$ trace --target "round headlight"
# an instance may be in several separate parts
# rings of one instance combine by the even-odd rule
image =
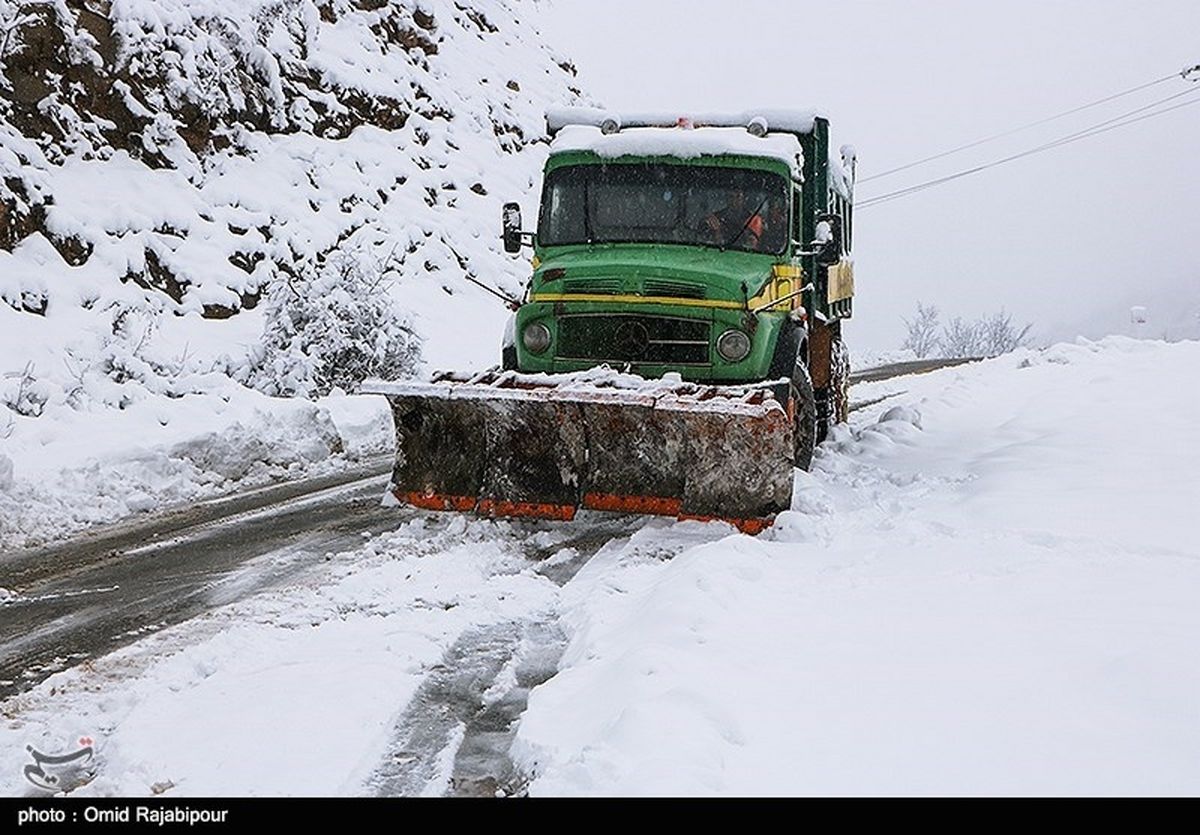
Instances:
[[[722,358],[729,362],[738,362],[744,359],[749,355],[751,348],[750,338],[742,331],[735,329],[730,329],[721,334],[717,341],[716,346],[718,352]]]
[[[535,354],[541,354],[547,350],[551,342],[551,335],[547,326],[539,321],[529,325],[524,329],[522,337],[523,343],[526,349]]]

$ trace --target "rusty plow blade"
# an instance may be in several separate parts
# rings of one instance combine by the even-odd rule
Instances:
[[[791,421],[771,387],[706,386],[670,381],[649,381],[603,369],[572,375],[523,375],[512,372],[490,372],[472,377],[444,375],[429,383],[369,383],[363,391],[388,396],[397,431],[397,458],[390,491],[399,502],[426,509],[468,511],[493,516],[522,516],[570,520],[581,507],[595,510],[729,521],[747,533],[757,533],[791,503],[793,468]]]

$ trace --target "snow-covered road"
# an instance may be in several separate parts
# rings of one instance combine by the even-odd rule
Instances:
[[[400,521],[420,514],[379,507],[394,454],[360,456],[357,463],[326,462],[327,473],[163,508],[90,530],[69,540],[0,554],[0,580],[8,605],[0,610],[0,699],[33,686],[53,672],[124,646],[133,640],[286,581],[327,554],[354,548],[364,537],[392,530]],[[876,381],[960,363],[951,359],[892,363],[854,373],[852,380]],[[381,402],[356,404],[354,414],[387,411]],[[367,448],[389,447],[388,437],[367,438]],[[87,504],[93,496],[85,491],[68,497],[77,504]],[[390,417],[387,421],[378,434],[391,434]],[[342,416],[338,424],[354,429]]]
[[[142,636],[288,581],[330,553],[355,547],[365,536],[396,528],[397,514],[380,507],[379,497],[387,484],[387,475],[362,475],[379,469],[379,463],[308,481],[304,492],[288,497],[299,485],[283,485],[239,494],[144,518],[136,517],[56,546],[0,557],[0,576],[10,592],[0,614],[0,697],[25,689],[66,665],[102,655]]]
[[[2,703],[0,792],[22,794],[26,744],[56,754],[84,736],[96,740],[99,774],[76,794],[332,794],[527,791],[533,794],[660,793],[1194,793],[1200,784],[1200,663],[1192,649],[1199,625],[1200,551],[1195,543],[1200,445],[1191,433],[1200,416],[1200,396],[1185,385],[1200,361],[1200,346],[1112,339],[1021,354],[914,378],[860,385],[855,399],[873,402],[820,451],[813,474],[799,474],[794,509],[756,539],[718,524],[596,517],[575,526],[415,516],[209,612],[61,673]]]

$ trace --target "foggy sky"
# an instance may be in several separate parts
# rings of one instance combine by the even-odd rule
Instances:
[[[834,147],[851,142],[858,150],[860,178],[1115,93],[1200,63],[1200,3],[1189,0],[988,3],[940,0],[832,3],[692,0],[688,2],[555,0],[544,5],[539,27],[553,47],[578,65],[583,91],[612,109],[704,110],[818,106],[831,118]],[[1128,307],[1136,303],[1150,307],[1150,329],[1173,338],[1200,335],[1200,103],[858,213],[855,221],[856,312],[848,338],[855,345],[877,350],[897,347],[917,299],[936,304],[948,315],[976,316],[1002,308],[1033,324],[1039,342],[1130,330]],[[859,186],[859,199],[970,167],[1052,140],[1180,91],[1195,91],[1171,104],[1200,98],[1200,83],[1175,79],[1126,98],[911,171]]]

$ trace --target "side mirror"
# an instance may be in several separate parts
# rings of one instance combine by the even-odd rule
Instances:
[[[828,214],[819,216],[815,229],[815,238],[811,246],[816,255],[817,264],[830,265],[835,264],[840,260],[842,251],[842,235],[840,219],[837,215]]]
[[[522,219],[520,207],[516,202],[504,203],[502,211],[502,236],[504,249],[507,253],[514,254],[520,252],[522,245]]]

